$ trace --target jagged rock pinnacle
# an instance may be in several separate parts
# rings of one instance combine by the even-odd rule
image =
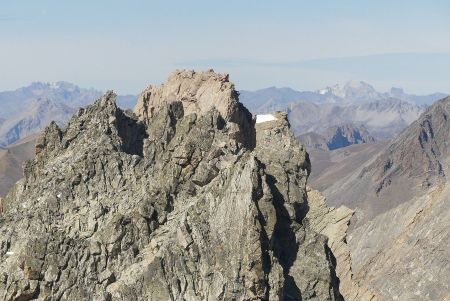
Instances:
[[[140,95],[136,106],[133,111],[141,120],[145,121],[152,117],[160,108],[177,101],[181,102],[185,115],[194,114],[201,117],[213,109],[216,109],[224,119],[230,123],[230,127],[234,127],[236,132],[235,135],[239,141],[250,147],[254,147],[254,137],[251,114],[238,100],[238,92],[234,89],[234,84],[230,82],[228,74],[219,74],[211,70],[204,72],[196,72],[192,70],[180,70],[173,73],[164,84],[159,87],[151,85],[144,90]]]
[[[285,116],[276,115],[277,120],[255,125],[251,115],[238,101],[237,94],[227,76],[209,72],[180,71],[173,74],[161,88],[150,87],[142,94],[134,114],[124,112],[115,105],[115,96],[111,91],[88,108],[79,110],[64,130],[51,123],[38,141],[35,159],[26,163],[24,169],[25,177],[16,184],[4,201],[5,211],[0,218],[0,299],[13,300],[341,300],[331,252],[327,246],[327,238],[310,228],[304,220],[307,210],[306,178],[309,172],[309,161],[305,151],[294,138]]]

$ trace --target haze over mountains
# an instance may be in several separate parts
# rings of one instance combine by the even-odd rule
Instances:
[[[450,150],[448,141],[450,141],[450,122],[448,121],[450,113],[450,98],[446,98],[433,104],[414,122],[403,132],[390,142],[388,148],[380,153],[372,163],[361,166],[361,170],[348,177],[343,177],[325,190],[331,203],[338,205],[344,202],[348,204],[358,204],[358,207],[373,214],[377,214],[396,206],[438,184],[445,180],[450,164]]]
[[[382,93],[377,91],[367,83],[358,81],[352,81],[342,85],[337,85],[312,92],[301,92],[286,88],[277,88],[273,87],[256,91],[241,91],[241,101],[254,113],[262,113],[279,110],[287,112],[294,132],[299,135],[311,132],[320,133],[331,127],[347,124],[352,124],[357,127],[362,125],[367,129],[368,133],[377,139],[385,139],[393,137],[410,124],[425,110],[426,106],[445,96],[445,94],[437,93],[422,96],[406,94],[400,88],[393,88],[388,92]]]
[[[100,96],[103,92],[93,89],[87,89],[81,88],[73,84],[66,82],[47,83],[35,82],[28,86],[11,91],[0,92],[0,102],[2,109],[0,112],[0,146],[6,146],[15,142],[31,134],[37,133],[44,129],[52,120],[56,121],[61,126],[65,124],[78,107],[84,107]],[[132,95],[126,95],[124,96],[118,96],[118,105],[126,109],[134,106],[137,97]]]
[[[391,138],[418,117],[424,111],[425,106],[442,97],[442,92],[423,96],[406,94],[400,88],[392,88],[390,92],[381,93],[365,82],[352,81],[342,85],[337,85],[316,91],[298,91],[288,88],[277,88],[273,87],[256,91],[240,91],[240,99],[253,113],[265,113],[279,110],[288,112],[291,125],[296,135],[313,132],[319,135],[336,126],[350,125],[356,128],[364,127],[369,135],[379,139]],[[103,93],[92,88],[86,89],[67,82],[46,83],[36,82],[28,86],[11,91],[0,92],[0,102],[2,106],[0,113],[0,146],[7,146],[30,134],[36,133],[43,129],[51,120],[55,120],[58,124],[63,125],[78,107],[86,106]],[[138,96],[132,95],[118,96],[118,106],[125,108],[132,108]]]

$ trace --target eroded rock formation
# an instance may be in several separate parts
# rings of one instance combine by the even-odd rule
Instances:
[[[134,114],[123,111],[115,105],[115,94],[109,92],[91,106],[78,111],[64,130],[52,122],[36,143],[36,158],[24,165],[24,176],[2,201],[5,211],[0,217],[0,299],[7,300],[334,300],[341,300],[333,255],[327,244],[327,238],[313,229],[305,218],[309,208],[305,182],[311,166],[307,154],[294,138],[285,115],[277,114],[275,120],[258,124],[238,101],[237,94],[227,76],[209,72],[180,71],[173,74],[161,88],[150,87],[142,94]]]

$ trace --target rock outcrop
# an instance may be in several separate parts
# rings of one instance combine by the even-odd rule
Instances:
[[[218,74],[211,71],[199,73],[192,71],[178,71],[172,74],[164,84],[159,88],[155,86],[151,85],[144,90],[138,98],[138,103],[133,111],[145,121],[152,117],[158,110],[170,103],[177,101],[181,102],[184,111],[186,115],[194,113],[200,117],[208,113],[213,109],[217,110],[230,128],[233,133],[235,139],[250,148],[254,147],[254,130],[253,130],[251,114],[238,100],[238,93],[234,88],[234,84],[229,81],[228,74]]]
[[[313,230],[326,236],[329,238],[328,245],[336,258],[336,273],[340,280],[340,290],[346,301],[375,301],[379,300],[376,294],[363,284],[358,283],[353,276],[351,256],[349,247],[347,244],[347,232],[350,220],[354,213],[354,211],[344,206],[337,208],[327,206],[325,197],[316,190],[307,187],[309,210],[307,216],[310,226]]]
[[[134,114],[123,111],[116,106],[114,93],[109,92],[91,106],[79,110],[63,130],[52,122],[36,142],[36,158],[24,164],[24,178],[17,183],[3,201],[4,212],[0,217],[0,299],[7,300],[334,300],[342,300],[333,255],[327,244],[327,238],[312,228],[305,218],[308,208],[306,182],[310,169],[308,155],[294,138],[285,115],[276,113],[274,120],[257,124],[249,113],[238,101],[237,94],[227,76],[209,72],[180,71],[173,74],[161,88],[150,87],[142,94]]]

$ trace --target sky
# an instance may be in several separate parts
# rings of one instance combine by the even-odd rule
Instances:
[[[87,88],[92,87],[103,90],[112,89],[121,94],[137,94],[150,83],[161,84],[174,69],[189,68],[200,70],[212,69],[222,73],[228,73],[238,89],[252,90],[272,86],[288,86],[298,90],[314,90],[351,80],[364,80],[382,92],[393,86],[404,88],[407,92],[421,94],[436,92],[450,92],[450,0],[389,0],[366,1],[360,0],[268,1],[258,0],[196,1],[79,0],[75,1],[47,0],[0,0],[0,90],[12,90],[35,81],[51,82],[65,80]]]

